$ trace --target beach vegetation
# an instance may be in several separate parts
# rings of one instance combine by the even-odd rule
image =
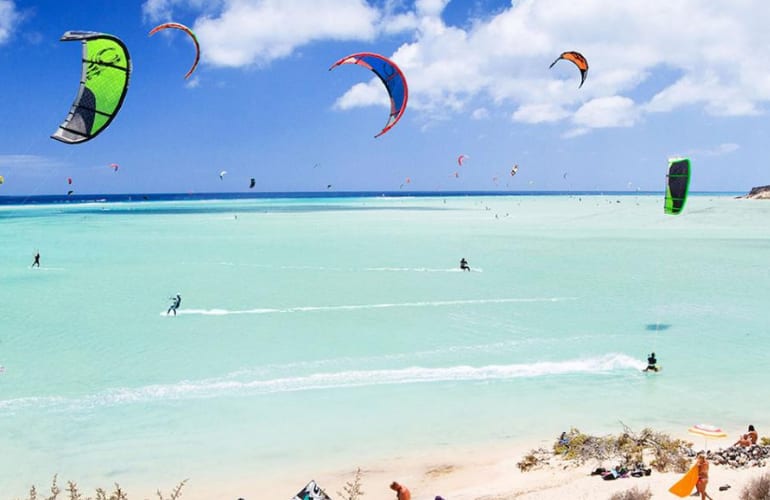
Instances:
[[[618,492],[612,495],[609,500],[650,500],[653,496],[651,492],[648,488],[644,490],[640,490],[637,486],[633,488],[622,492]]]
[[[57,483],[58,475],[54,475],[50,489],[50,495],[46,493],[39,493],[34,485],[30,489],[29,493],[25,500],[128,500],[127,494],[116,482],[113,490],[110,491],[100,488],[95,489],[95,496],[87,496],[79,490],[76,482],[68,481],[64,491]],[[182,489],[188,479],[182,481],[173,489],[167,498],[159,489],[156,493],[159,500],[178,500],[182,495]],[[65,496],[60,496],[63,492]]]
[[[740,500],[770,500],[770,473],[763,473],[762,475],[753,479],[745,486],[740,495]]]
[[[552,455],[549,451],[541,448],[531,450],[528,454],[523,457],[521,461],[517,463],[517,467],[523,472],[537,469],[549,464],[549,461]]]
[[[770,438],[764,436],[760,438],[759,444],[762,446],[770,446]]]
[[[354,477],[352,481],[347,481],[344,487],[343,486],[344,493],[338,491],[337,494],[344,500],[358,500],[364,495],[364,491],[362,489],[362,472],[360,468],[358,468],[355,473]]]
[[[646,428],[637,433],[621,422],[624,431],[617,435],[597,436],[586,434],[575,428],[565,433],[555,442],[549,455],[544,455],[533,449],[518,465],[522,471],[531,470],[539,465],[544,465],[551,457],[558,457],[567,462],[577,466],[593,461],[603,462],[618,460],[621,466],[631,469],[646,464],[660,472],[672,471],[681,473],[688,470],[691,460],[692,443],[671,437],[667,434]]]

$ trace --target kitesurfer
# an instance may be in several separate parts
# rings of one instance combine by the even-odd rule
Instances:
[[[39,251],[36,251],[36,253],[34,256],[34,260],[32,265],[30,266],[33,267],[40,267],[40,256]]]
[[[411,494],[408,488],[399,484],[397,481],[393,481],[390,486],[392,490],[396,491],[397,496],[397,500],[411,500]]]
[[[647,357],[648,365],[643,371],[647,372],[648,371],[655,371],[655,372],[659,371],[659,368],[655,365],[657,365],[657,360],[654,352],[653,352]]]
[[[469,271],[470,273],[471,269],[470,266],[468,264],[467,260],[464,258],[462,258],[460,262],[460,269],[464,271]]]
[[[176,294],[176,296],[171,298],[172,302],[172,303],[168,310],[167,311],[167,315],[173,311],[173,312],[176,317],[176,312],[179,307],[181,303],[181,296],[180,294]]]

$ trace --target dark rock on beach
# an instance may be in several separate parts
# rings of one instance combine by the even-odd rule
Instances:
[[[753,445],[749,447],[734,446],[716,451],[708,451],[707,458],[711,463],[734,468],[765,467],[770,460],[770,446]],[[694,449],[691,455],[695,455]]]
[[[753,187],[747,195],[739,197],[737,198],[756,199],[770,199],[770,184],[765,186]]]

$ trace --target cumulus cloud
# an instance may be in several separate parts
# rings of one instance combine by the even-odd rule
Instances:
[[[11,0],[0,0],[0,44],[6,42],[10,37],[16,25],[21,18],[21,17],[13,1]]]
[[[391,56],[409,78],[410,110],[426,119],[442,119],[453,113],[471,113],[469,107],[497,108],[522,123],[563,122],[573,127],[569,134],[579,135],[596,128],[633,126],[649,113],[666,113],[691,105],[717,116],[740,116],[761,114],[770,100],[770,60],[756,55],[770,44],[770,12],[765,0],[671,0],[651,3],[647,0],[582,0],[577,9],[574,0],[517,0],[505,8],[462,23],[462,27],[447,24],[442,16],[449,0],[386,0],[377,4],[363,0],[316,0],[311,11],[302,0],[221,0],[217,13],[201,15],[194,24],[201,39],[205,38],[207,63],[222,66],[249,66],[288,56],[302,45],[321,40],[374,40],[379,36],[402,36],[406,40]],[[381,90],[355,85],[335,103],[339,109],[382,104]],[[578,90],[579,72],[570,62],[562,61],[549,70],[549,65],[562,51],[577,50],[587,57],[590,68],[585,85]],[[145,12],[159,13],[184,5],[188,8],[203,0],[146,0]]]
[[[733,143],[723,143],[715,147],[709,149],[697,150],[693,150],[688,153],[691,156],[720,156],[732,153],[738,150],[741,147],[737,144]]]
[[[266,64],[276,59],[289,56],[299,47],[317,40],[372,40],[376,33],[375,27],[378,11],[366,4],[365,0],[314,0],[311,7],[306,0],[227,0],[218,15],[201,17],[194,23],[194,29],[201,42],[204,60],[214,66],[234,67]]]

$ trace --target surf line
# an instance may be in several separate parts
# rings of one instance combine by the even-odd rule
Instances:
[[[471,299],[393,303],[365,304],[318,306],[300,306],[284,308],[260,308],[241,310],[213,309],[181,309],[176,312],[181,315],[208,315],[212,316],[246,314],[266,314],[339,311],[400,308],[438,307],[466,305],[513,303],[554,302],[577,300],[577,297],[551,297],[549,298],[507,298],[485,299]]]

